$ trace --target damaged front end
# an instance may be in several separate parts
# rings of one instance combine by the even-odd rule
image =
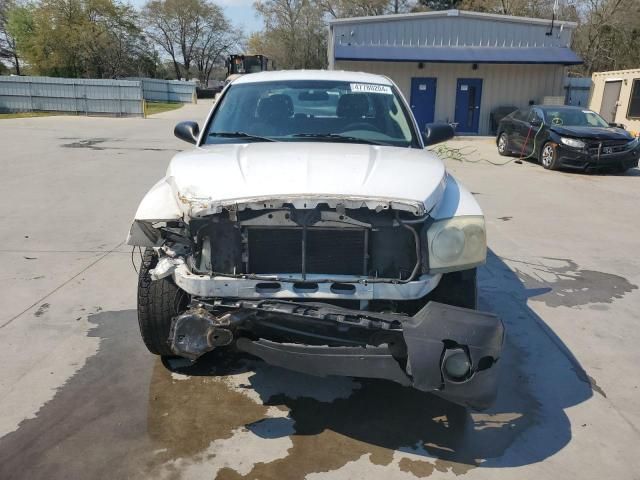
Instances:
[[[331,305],[274,300],[217,300],[212,302],[194,301],[188,310],[174,319],[169,340],[173,351],[178,355],[194,359],[215,348],[235,342],[238,349],[259,357],[270,364],[318,376],[335,375],[386,379],[424,391],[432,392],[448,400],[478,409],[487,408],[495,399],[498,371],[493,367],[500,355],[504,333],[502,323],[493,315],[431,301],[412,316],[347,309]]]
[[[354,200],[315,197],[239,202],[194,210],[191,203],[187,214],[177,203],[171,215],[161,217],[157,213],[137,214],[127,243],[154,248],[158,260],[149,274],[152,281],[169,279],[190,298],[173,317],[168,341],[173,354],[194,360],[213,349],[231,344],[274,365],[314,375],[338,375],[385,379],[433,393],[451,401],[479,409],[487,408],[496,396],[497,368],[504,337],[502,322],[493,315],[450,304],[475,307],[475,270],[472,283],[458,285],[457,299],[464,297],[466,301],[449,302],[442,295],[433,296],[443,277],[451,272],[470,271],[485,260],[486,250],[483,218],[472,208],[467,215],[438,219],[411,204],[380,199]],[[456,199],[468,195],[452,182]],[[459,249],[450,248],[448,243],[462,239]]]

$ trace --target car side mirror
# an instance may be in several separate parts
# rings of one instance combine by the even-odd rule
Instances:
[[[199,127],[198,123],[191,121],[185,121],[177,124],[174,129],[174,135],[178,138],[182,140],[192,144],[196,144],[198,139],[199,133]]]
[[[450,124],[446,123],[430,123],[426,125],[424,134],[425,146],[428,146],[443,142],[450,139],[454,137],[455,133],[454,128]]]
[[[611,127],[625,129],[625,126],[622,124],[617,123],[613,122],[609,122],[609,126]]]

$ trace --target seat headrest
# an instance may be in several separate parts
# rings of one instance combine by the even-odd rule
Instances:
[[[266,121],[290,118],[294,113],[293,103],[290,97],[285,94],[275,94],[261,99],[258,104],[256,113],[258,118]]]
[[[360,118],[366,115],[369,109],[369,102],[366,94],[358,93],[353,94],[344,94],[339,99],[336,112],[338,117],[351,118]]]

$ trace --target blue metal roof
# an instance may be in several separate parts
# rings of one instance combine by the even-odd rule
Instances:
[[[551,64],[574,65],[584,63],[570,48],[562,47],[503,47],[433,46],[365,46],[338,44],[335,47],[335,60],[371,61],[410,61],[456,63]]]

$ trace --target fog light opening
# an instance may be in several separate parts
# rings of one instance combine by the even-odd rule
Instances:
[[[442,364],[442,370],[444,375],[450,380],[456,382],[460,382],[468,379],[471,373],[471,362],[466,352],[461,348],[454,349],[447,349],[445,352]]]

